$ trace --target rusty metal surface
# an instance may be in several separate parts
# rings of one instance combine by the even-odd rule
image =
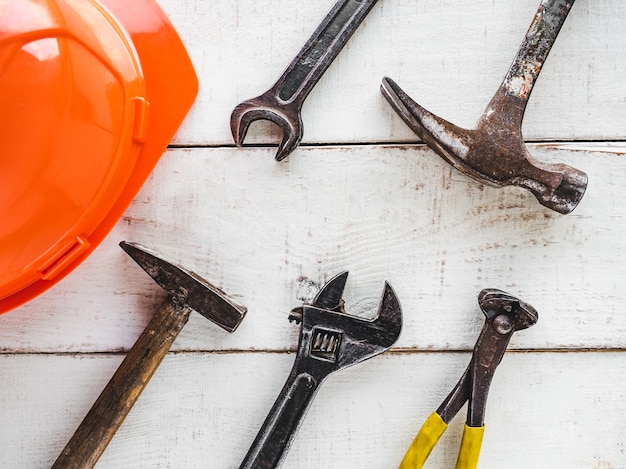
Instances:
[[[173,299],[183,298],[181,304],[183,303],[203,316],[229,332],[234,332],[245,316],[247,309],[231,298],[225,293],[200,276],[177,264],[164,259],[158,254],[142,245],[123,241],[120,246],[141,268],[149,274],[151,278],[170,294]]]
[[[289,320],[302,324],[296,359],[286,382],[239,469],[271,469],[279,466],[294,437],[296,432],[320,385],[329,374],[378,355],[393,345],[399,336],[402,326],[402,315],[399,302],[390,285],[386,283],[376,318],[370,321],[344,314],[342,296],[348,273],[344,272],[329,280],[311,304],[296,308],[290,313]]]
[[[134,344],[53,465],[53,469],[86,468],[94,467],[164,358],[180,332],[187,322],[192,308],[229,332],[233,332],[244,317],[246,308],[233,301],[224,293],[196,274],[178,265],[164,259],[158,254],[138,244],[122,241],[119,246],[169,294],[167,298]]]
[[[588,180],[584,172],[564,164],[550,164],[538,161],[530,155],[524,142],[521,129],[524,112],[535,82],[546,58],[575,0],[543,0],[505,78],[473,130],[463,129],[429,112],[414,101],[392,79],[384,78],[381,90],[386,99],[412,130],[431,148],[457,169],[482,182],[496,186],[516,185],[530,190],[541,204],[559,213],[566,214],[574,210],[584,195]]]
[[[279,161],[287,157],[299,144],[303,135],[303,124],[301,116],[301,108],[305,99],[378,0],[339,0],[334,6],[275,84],[263,94],[255,98],[242,102],[232,112],[230,122],[231,130],[236,145],[241,146],[251,123],[257,120],[269,120],[281,128],[283,136],[275,158]]]
[[[538,321],[538,313],[532,306],[505,292],[495,289],[485,289],[480,292],[478,301],[481,309],[485,316],[485,322],[475,345],[471,361],[457,384],[436,411],[447,425],[459,411],[465,403],[469,401],[466,424],[471,427],[480,427],[484,425],[484,418],[487,398],[491,382],[496,369],[500,363],[512,336],[515,332],[532,326]]]

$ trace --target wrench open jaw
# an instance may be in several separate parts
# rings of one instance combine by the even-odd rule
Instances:
[[[283,130],[283,137],[275,157],[276,161],[281,161],[294,151],[303,138],[303,125],[301,115],[303,102],[378,0],[337,0],[334,5],[299,52],[273,86],[261,96],[242,102],[232,112],[230,122],[232,135],[237,146],[241,146],[251,123],[257,120],[270,120]]]
[[[291,443],[320,385],[330,373],[361,362],[382,353],[394,344],[400,334],[402,326],[402,314],[398,299],[390,285],[386,282],[376,318],[367,320],[346,314],[343,310],[342,296],[348,273],[344,272],[331,279],[320,291],[311,304],[296,308],[290,314],[289,319],[302,325],[296,358],[288,379],[242,463],[239,469],[268,469],[278,467]]]
[[[575,0],[543,0],[522,44],[505,78],[473,130],[463,129],[433,114],[416,103],[392,79],[384,78],[381,87],[381,92],[394,109],[406,123],[427,145],[458,170],[484,183],[495,186],[515,185],[529,189],[541,204],[561,214],[571,213],[579,203],[586,190],[588,179],[584,172],[564,164],[550,164],[536,160],[529,153],[524,142],[521,129],[525,109],[533,87],[545,60]]]
[[[230,122],[231,130],[236,146],[242,146],[250,125],[256,120],[267,120],[273,122],[282,130],[283,136],[275,157],[276,161],[281,161],[296,149],[303,137],[303,124],[299,106],[298,108],[282,105],[272,89],[260,96],[243,102],[236,106],[231,115]]]

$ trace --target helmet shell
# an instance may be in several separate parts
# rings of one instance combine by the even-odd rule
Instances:
[[[151,171],[184,118],[197,93],[197,80],[188,56],[172,25],[153,0],[19,0],[0,0],[0,108],[3,112],[0,136],[4,148],[0,157],[0,275],[0,314],[27,301],[54,284],[87,257],[115,224]],[[187,86],[184,92],[170,92],[175,80]]]

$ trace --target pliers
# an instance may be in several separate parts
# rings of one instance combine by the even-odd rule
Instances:
[[[535,324],[538,319],[537,311],[530,305],[500,290],[494,289],[485,289],[480,292],[478,302],[486,318],[482,330],[474,348],[471,361],[459,381],[438,409],[430,415],[411,444],[400,465],[400,469],[421,469],[426,460],[451,421],[467,401],[469,402],[466,421],[457,462],[456,469],[475,469],[478,462],[485,427],[484,420],[487,396],[494,373],[502,358],[513,333],[527,328]]]

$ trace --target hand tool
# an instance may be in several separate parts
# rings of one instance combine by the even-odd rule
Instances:
[[[121,241],[120,245],[169,295],[131,349],[74,434],[53,465],[53,469],[92,468],[96,463],[163,359],[189,317],[192,309],[229,332],[233,332],[241,322],[247,310],[201,277],[176,264],[166,261],[157,254],[138,244]]]
[[[263,119],[271,121],[281,128],[283,136],[275,158],[279,162],[291,153],[299,144],[303,135],[303,125],[301,115],[302,104],[310,92],[369,12],[378,0],[339,0],[333,7],[291,63],[272,87],[262,95],[239,104],[232,112],[230,121],[231,131],[237,146],[241,146],[250,125],[254,121]]]
[[[155,0],[0,0],[0,107],[5,117],[0,128],[3,153],[0,163],[0,273],[0,315],[32,299],[55,284],[72,271],[99,245],[133,200],[173,137],[196,97],[198,81],[189,56],[173,26]]]
[[[478,300],[481,309],[485,315],[486,319],[474,349],[471,361],[457,384],[438,409],[429,416],[412,443],[400,465],[400,469],[418,469],[422,467],[432,450],[450,422],[468,400],[469,401],[466,421],[459,454],[455,469],[476,469],[485,427],[484,420],[486,401],[493,376],[502,359],[513,333],[530,327],[538,321],[537,311],[530,305],[509,294],[497,289],[485,289],[480,292]]]
[[[516,185],[530,190],[541,204],[561,214],[568,214],[578,205],[584,194],[589,179],[584,172],[564,164],[549,164],[538,161],[531,156],[524,143],[521,127],[525,109],[533,87],[545,60],[575,0],[543,0],[520,48],[502,83],[473,130],[463,129],[431,113],[413,101],[395,82],[388,78],[383,79],[381,90],[386,99],[412,130],[433,150],[460,171],[484,183],[496,186]]]
[[[399,336],[402,325],[402,315],[399,302],[390,285],[386,282],[377,317],[369,321],[345,314],[342,297],[348,273],[343,272],[330,280],[319,292],[310,305],[306,305],[293,309],[288,319],[302,324],[296,359],[288,379],[239,469],[271,469],[279,465],[312,401],[319,386],[330,373],[363,361],[381,353],[393,345]]]

